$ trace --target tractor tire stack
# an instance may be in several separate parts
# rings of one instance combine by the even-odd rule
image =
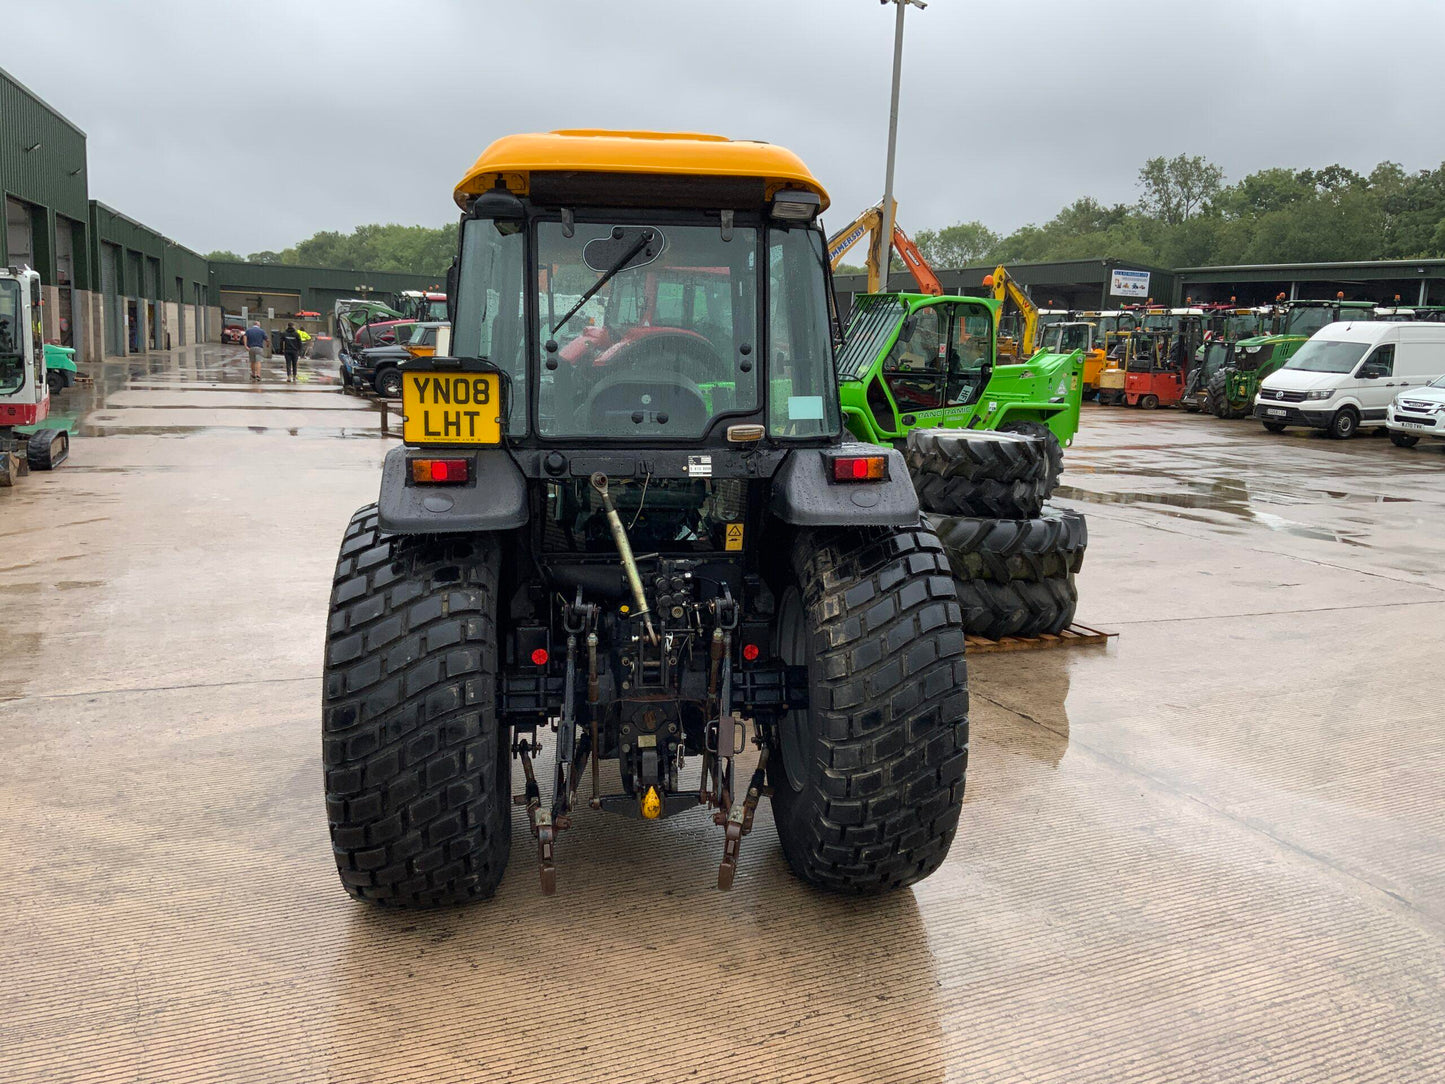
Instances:
[[[1077,605],[1076,573],[1081,568],[1087,543],[1087,526],[1083,514],[1046,505],[1059,477],[1046,442],[1031,434],[936,429],[913,431],[904,451],[925,518],[944,545],[956,581],[967,633],[992,639],[1058,634],[1072,623]]]

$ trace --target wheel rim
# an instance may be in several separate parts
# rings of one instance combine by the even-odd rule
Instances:
[[[807,775],[808,758],[805,751],[811,743],[809,711],[793,710],[782,716],[779,725],[780,751],[788,783],[794,791],[802,791]],[[806,665],[808,658],[806,618],[800,594],[796,587],[791,587],[784,593],[780,606],[777,631],[778,653],[786,665]]]
[[[1353,416],[1347,412],[1341,414],[1336,424],[1336,431],[1342,436],[1347,436],[1351,435],[1355,427]]]
[[[388,372],[382,376],[379,382],[379,389],[382,394],[388,397],[394,397],[398,395],[400,391],[400,375],[395,372]]]

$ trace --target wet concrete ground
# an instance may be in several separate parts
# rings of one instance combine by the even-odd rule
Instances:
[[[342,894],[328,850],[318,762],[320,653],[331,566],[348,513],[374,496],[387,439],[374,404],[341,395],[320,362],[300,385],[250,386],[236,349],[210,348],[112,366],[58,404],[77,434],[70,464],[0,494],[0,844],[10,872],[0,902],[0,1078],[6,1081],[797,1080],[830,1081],[1434,1081],[1445,1078],[1445,733],[1438,691],[1445,602],[1445,453],[1367,438],[1342,443],[1190,415],[1090,408],[1067,464],[1065,499],[1091,517],[1079,620],[1121,633],[1110,647],[973,657],[973,748],[962,828],[946,867],[913,890],[870,902],[816,895],[789,877],[764,806],[730,895],[712,889],[722,839],[698,817],[649,826],[585,813],[559,846],[559,895],[541,898],[519,819],[513,865],[494,902],[432,914],[375,912]]]

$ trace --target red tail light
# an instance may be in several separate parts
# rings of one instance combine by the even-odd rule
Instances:
[[[470,460],[465,458],[440,459],[418,458],[409,460],[413,484],[465,484],[469,481],[470,471]]]
[[[545,666],[549,659],[549,653],[546,648],[535,648],[531,653],[531,660],[535,666]]]
[[[742,650],[742,654],[745,661],[751,662],[756,660],[760,654],[760,648],[755,644],[745,644]]]
[[[860,456],[856,457],[840,456],[832,459],[833,471],[832,480],[836,483],[848,483],[886,480],[888,476],[887,471],[887,456]]]

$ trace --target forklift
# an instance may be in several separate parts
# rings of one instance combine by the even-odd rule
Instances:
[[[52,470],[69,456],[69,434],[62,430],[38,427],[49,416],[50,390],[41,324],[40,275],[30,268],[0,268],[0,487],[10,487],[32,470]]]

